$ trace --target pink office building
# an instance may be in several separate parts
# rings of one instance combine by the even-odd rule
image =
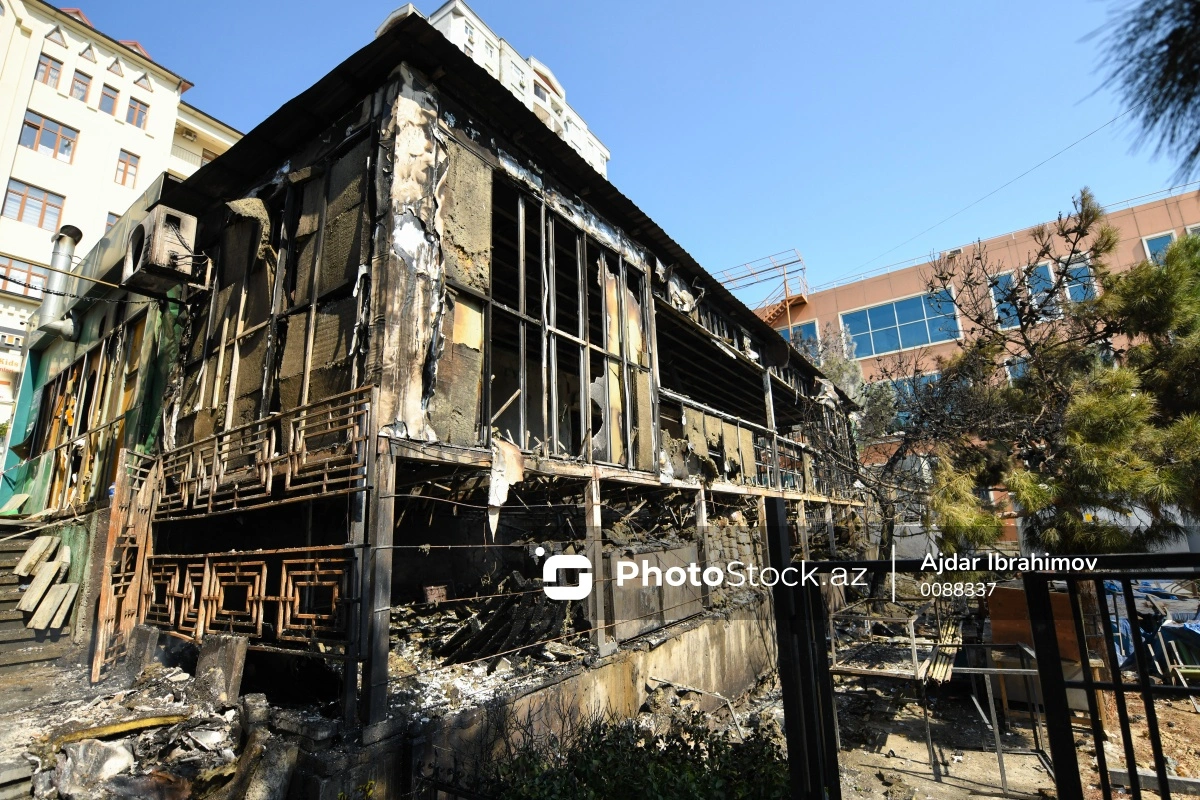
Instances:
[[[952,304],[928,294],[927,283],[931,261],[852,279],[800,295],[794,295],[757,312],[802,350],[823,335],[828,324],[840,325],[855,344],[855,356],[859,359],[868,382],[879,377],[881,363],[899,353],[922,352],[932,358],[953,353],[962,330]],[[1126,270],[1145,259],[1158,257],[1178,237],[1200,233],[1200,192],[1190,191],[1135,205],[1121,204],[1107,209],[1109,222],[1120,232],[1120,244],[1107,263],[1112,271]],[[996,268],[1025,266],[1037,248],[1027,229],[983,240],[989,261]],[[1089,273],[1082,265],[1065,283],[1066,299],[1078,299],[1093,290]],[[958,259],[972,258],[973,244],[943,253]]]

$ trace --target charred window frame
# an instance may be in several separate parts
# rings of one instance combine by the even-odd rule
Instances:
[[[121,424],[125,415],[137,408],[141,355],[148,317],[146,307],[142,305],[126,318],[128,303],[115,306],[101,324],[108,329],[98,341],[44,385],[29,445],[29,458],[37,457],[111,423]],[[124,438],[118,433],[117,440]]]
[[[497,175],[493,183],[491,280],[486,315],[488,349],[483,402],[487,444],[493,429],[525,450],[535,450],[552,457],[577,458],[635,469],[652,470],[656,456],[649,312],[649,283],[645,271],[546,207],[545,203]]]
[[[217,266],[207,312],[197,317],[186,352],[178,438],[183,444],[339,394],[359,385],[363,377],[354,343],[359,340],[359,305],[369,294],[359,284],[371,259],[371,227],[367,196],[372,187],[368,156],[374,142],[365,128],[315,160],[312,166],[292,173],[273,194],[261,196],[266,220],[224,210],[205,220],[201,227],[205,251]]]

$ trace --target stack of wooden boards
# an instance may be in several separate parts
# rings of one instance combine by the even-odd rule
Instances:
[[[29,547],[13,569],[13,574],[21,578],[31,578],[15,609],[30,615],[25,627],[35,630],[57,630],[65,625],[78,590],[78,583],[61,583],[68,573],[71,556],[70,548],[61,542],[58,536],[39,536]]]
[[[945,624],[936,644],[936,651],[930,660],[928,669],[925,676],[929,680],[939,684],[949,681],[952,677],[954,663],[962,643],[962,619]]]

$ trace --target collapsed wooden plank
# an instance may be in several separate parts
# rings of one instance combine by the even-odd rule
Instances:
[[[66,732],[55,736],[50,742],[48,746],[51,753],[57,752],[63,745],[87,739],[103,739],[139,731],[151,728],[173,725],[188,719],[188,715],[159,715],[139,718]]]
[[[71,585],[67,584],[58,584],[48,589],[33,615],[27,623],[26,628],[38,630],[46,630],[57,613]]]
[[[75,583],[65,584],[67,591],[56,613],[49,626],[52,629],[59,629],[64,625],[78,591],[79,584]]]
[[[0,516],[13,516],[17,514],[26,501],[30,498],[30,494],[19,493],[11,496],[9,500],[0,509]]]
[[[57,560],[44,563],[40,566],[33,580],[27,589],[22,599],[17,605],[16,610],[24,612],[33,612],[37,607],[46,591],[58,580],[61,574],[65,574],[68,565],[63,562]]]
[[[42,560],[52,555],[53,547],[58,543],[58,537],[46,535],[37,537],[13,569],[14,574],[21,577],[26,577],[30,575]]]

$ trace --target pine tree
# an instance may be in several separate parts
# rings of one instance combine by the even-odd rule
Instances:
[[[931,507],[949,548],[983,544],[997,537],[1002,514],[1016,513],[1028,544],[1057,554],[1140,551],[1181,535],[1181,520],[1200,513],[1197,480],[1200,476],[1200,394],[1189,385],[1200,363],[1200,242],[1190,236],[1170,248],[1164,266],[1146,263],[1127,273],[1111,274],[1105,262],[1119,238],[1087,188],[1076,199],[1074,212],[1032,231],[1038,249],[1017,268],[992,262],[980,245],[966,262],[938,262],[929,283],[931,292],[954,288],[953,297],[964,331],[959,354],[941,364],[937,393],[915,400],[914,412],[939,427],[929,450],[938,454]],[[1005,488],[1011,501],[990,506],[980,490]]]

